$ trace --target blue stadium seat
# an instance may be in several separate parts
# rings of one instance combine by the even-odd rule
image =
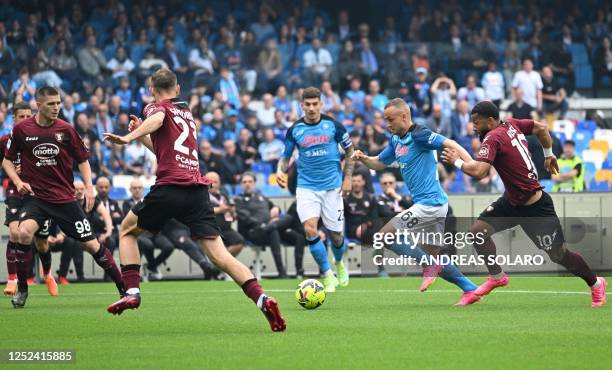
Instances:
[[[591,120],[581,120],[583,121],[579,121],[576,125],[576,130],[584,130],[589,131],[593,133],[597,128],[597,125],[595,121]]]
[[[549,193],[553,192],[554,181],[546,179],[544,179],[539,181],[542,186],[543,186],[545,191]]]
[[[564,144],[567,139],[565,133],[559,132],[553,132],[554,135],[558,138],[562,145]]]
[[[264,196],[269,197],[273,197],[288,196],[289,192],[285,189],[280,188],[279,186],[273,185],[263,185],[260,189],[261,192]]]
[[[451,193],[461,193],[465,192],[465,187],[463,181],[464,180],[459,181],[455,180],[449,185],[448,192]]]
[[[577,153],[581,154],[583,150],[588,149],[590,140],[592,140],[593,136],[593,132],[587,130],[581,129],[574,132],[574,140],[576,144],[576,149]]]
[[[129,199],[131,197],[130,196],[127,190],[123,187],[111,187],[111,189],[109,193],[109,197],[110,199],[119,200]]]
[[[582,65],[576,65],[574,71],[576,88],[583,89],[591,89],[593,86],[593,72],[592,68],[590,64],[586,64]]]
[[[584,165],[585,173],[593,174],[594,175],[597,169],[595,164],[591,162],[584,162]]]
[[[260,173],[264,174],[266,178],[271,174],[272,174],[273,170],[272,165],[268,163],[258,162],[251,164],[251,169],[253,172]]]
[[[570,52],[572,56],[572,63],[575,65],[583,65],[589,63],[589,59],[588,55],[587,50],[584,44],[580,43],[574,43],[569,46]]]
[[[604,181],[597,181],[594,179],[590,181],[589,191],[596,192],[605,192],[610,190],[610,187],[608,182]]]
[[[602,165],[602,169],[607,170],[611,170],[612,168],[612,159],[609,154],[607,159]],[[585,168],[586,170],[586,167]]]
[[[378,182],[373,182],[373,186],[374,194],[382,194],[382,187],[380,183]]]

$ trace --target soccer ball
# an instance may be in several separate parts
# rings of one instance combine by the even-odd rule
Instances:
[[[308,279],[301,282],[298,286],[295,293],[298,303],[303,307],[307,309],[315,309],[322,305],[325,300],[326,296],[323,285],[318,280],[312,279]]]

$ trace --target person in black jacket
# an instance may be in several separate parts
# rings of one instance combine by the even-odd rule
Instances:
[[[280,209],[273,205],[271,201],[261,194],[254,192],[255,188],[256,175],[251,172],[245,172],[241,179],[241,184],[243,191],[235,200],[238,217],[238,231],[248,240],[258,245],[271,247],[273,258],[280,278],[286,278],[286,272],[283,263],[281,253],[281,241],[276,222],[280,214]]]
[[[118,245],[118,230],[124,216],[122,210],[117,201],[109,198],[109,195],[111,184],[108,178],[101,176],[96,181],[95,187],[96,185],[97,196],[101,202],[109,212],[112,220],[113,228],[112,234],[105,242],[105,247],[109,249],[112,254]],[[93,216],[94,230],[98,226],[104,226],[103,221],[95,215]]]

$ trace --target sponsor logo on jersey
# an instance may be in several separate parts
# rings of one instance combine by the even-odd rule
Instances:
[[[329,143],[330,139],[330,136],[321,134],[317,135],[309,134],[304,139],[302,143],[302,147],[308,147],[321,144],[325,144]]]
[[[48,143],[42,143],[33,148],[33,155],[39,159],[50,159],[56,157],[60,153],[60,149],[57,145]]]
[[[27,142],[32,141],[36,141],[40,139],[37,137],[26,137],[25,140]]]
[[[488,144],[483,144],[480,149],[478,153],[478,156],[481,157],[488,157],[489,153],[489,148]]]
[[[409,151],[408,146],[406,146],[399,144],[401,145],[396,146],[395,151],[395,156],[398,157],[403,156],[407,156]]]

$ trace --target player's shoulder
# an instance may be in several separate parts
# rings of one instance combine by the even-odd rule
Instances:
[[[411,133],[413,140],[418,143],[427,142],[427,141],[431,142],[439,135],[423,125],[414,123]]]

